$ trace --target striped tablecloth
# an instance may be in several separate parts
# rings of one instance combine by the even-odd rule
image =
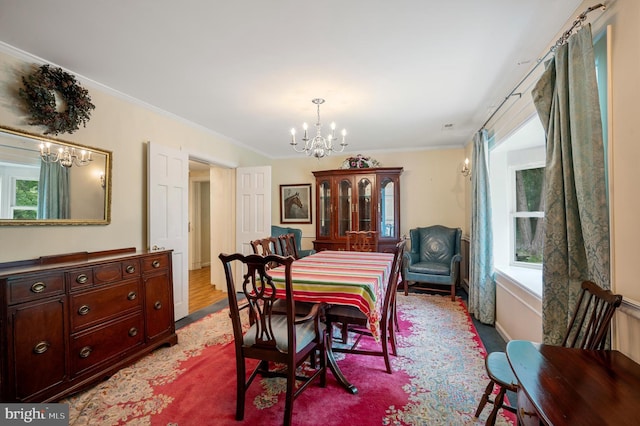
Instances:
[[[369,321],[369,327],[375,338],[379,338],[378,324],[380,319],[382,305],[394,254],[386,253],[378,253],[343,251],[322,251],[292,262],[292,278],[295,301],[319,302],[352,306],[361,310],[367,317]],[[277,294],[284,296],[284,271],[282,267],[270,271],[275,283]]]

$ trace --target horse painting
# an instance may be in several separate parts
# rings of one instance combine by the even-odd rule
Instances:
[[[305,223],[306,221],[310,222],[310,188],[302,187],[298,187],[283,189],[281,193],[281,207],[282,221],[297,222]]]
[[[285,208],[285,213],[286,217],[297,217],[294,207],[301,209],[303,209],[303,205],[298,191],[296,193],[286,198],[284,202]]]

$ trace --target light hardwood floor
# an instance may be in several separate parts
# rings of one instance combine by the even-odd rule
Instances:
[[[226,293],[223,292],[210,283],[210,267],[203,267],[203,268],[189,271],[189,312],[190,314],[206,307],[216,302],[226,298]]]

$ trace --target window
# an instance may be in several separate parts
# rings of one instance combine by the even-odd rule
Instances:
[[[11,216],[14,219],[37,219],[38,187],[38,180],[31,180],[15,179],[14,182],[12,194],[13,201],[10,206]]]
[[[544,173],[544,167],[534,167],[532,168],[514,168],[511,181],[512,190],[511,231],[511,262],[520,266],[531,266],[535,265],[539,267],[542,265],[542,254],[544,235],[544,184],[545,180]]]
[[[542,193],[544,185],[545,137],[541,122],[536,116],[532,116],[518,128],[493,147],[489,154],[492,207],[494,264],[499,272],[540,297],[542,293],[542,245],[544,221],[544,210]]]
[[[4,163],[0,163],[0,219],[23,219],[28,220],[37,218],[39,166],[26,166]]]
[[[524,96],[517,101],[493,124],[491,131],[493,137],[489,145],[489,161],[492,207],[493,243],[494,265],[499,272],[521,286],[540,296],[542,295],[542,252],[545,221],[542,193],[544,189],[545,141],[545,134],[530,97]],[[605,30],[594,36],[595,63],[603,126],[604,155],[608,154],[608,132],[607,87],[610,77],[607,72],[607,35]],[[533,77],[529,87],[521,88],[523,92],[529,92],[537,77]]]

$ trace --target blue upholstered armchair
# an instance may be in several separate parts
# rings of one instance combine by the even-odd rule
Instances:
[[[405,295],[408,295],[408,286],[410,282],[417,283],[426,283],[439,286],[446,285],[451,289],[427,288],[423,286],[416,286],[416,288],[427,289],[433,291],[450,292],[452,300],[455,300],[455,289],[461,255],[461,228],[450,228],[439,225],[410,229],[411,250],[404,253],[403,274]]]
[[[297,228],[283,227],[272,225],[271,228],[271,237],[278,237],[286,234],[293,233],[295,237],[296,247],[297,247],[298,255],[302,258],[314,253],[315,253],[315,249],[303,250],[301,249],[302,239],[302,230]]]

